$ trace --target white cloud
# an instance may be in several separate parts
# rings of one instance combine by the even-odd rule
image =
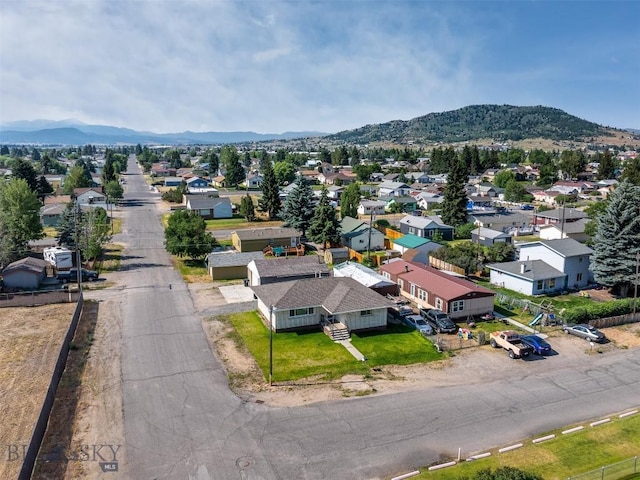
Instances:
[[[403,119],[477,103],[517,103],[521,100],[553,98],[533,84],[518,81],[528,75],[537,79],[544,70],[534,65],[522,70],[487,53],[504,30],[510,34],[517,30],[508,14],[477,8],[471,16],[468,4],[421,2],[375,2],[141,1],[131,2],[63,0],[52,2],[6,0],[0,4],[0,120],[77,118],[89,123],[103,123],[162,132],[188,130],[252,130],[262,132],[293,130],[335,131],[399,118]],[[558,68],[550,58],[548,72]]]

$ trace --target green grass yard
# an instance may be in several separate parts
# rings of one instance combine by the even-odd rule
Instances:
[[[446,358],[444,354],[438,353],[432,343],[425,339],[416,331],[404,326],[393,326],[386,332],[374,332],[352,335],[352,344],[369,359],[366,363],[358,361],[342,346],[333,342],[330,338],[320,331],[297,332],[281,332],[273,335],[274,381],[292,381],[313,377],[324,380],[333,380],[348,374],[369,374],[371,368],[388,364],[407,364],[425,362]],[[256,312],[229,314],[228,319],[257,362],[266,379],[269,373],[269,331]]]
[[[496,468],[502,466],[509,466],[536,473],[546,480],[563,480],[571,476],[597,469],[640,455],[640,413],[624,419],[615,418],[611,423],[594,427],[587,426],[583,431],[562,435],[561,431],[569,428],[569,425],[546,434],[557,434],[555,439],[533,445],[530,440],[523,441],[525,447],[506,453],[500,453],[492,449],[492,456],[471,462],[464,462],[452,467],[431,472],[425,470],[421,475],[413,478],[425,480],[455,480],[472,475],[484,468]],[[608,475],[604,478],[622,478]],[[638,475],[623,478],[638,478]]]

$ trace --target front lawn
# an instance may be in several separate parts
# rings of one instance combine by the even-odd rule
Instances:
[[[232,218],[227,218],[206,220],[207,230],[227,229],[250,228],[279,227],[282,226],[283,221],[261,221],[247,222],[245,217],[237,215]]]
[[[282,332],[273,334],[273,381],[289,381],[316,376],[324,380],[336,379],[348,373],[363,374],[369,370],[363,363],[358,361],[342,346],[333,342],[328,336],[319,331],[309,331],[307,332]],[[254,312],[232,314],[227,317],[255,359],[267,380],[269,376],[269,331],[262,321],[258,313]]]
[[[212,279],[207,270],[206,262],[202,260],[195,260],[173,256],[172,259],[176,269],[179,271],[186,283],[195,283],[212,282]]]
[[[348,374],[370,374],[370,368],[390,364],[401,365],[426,362],[442,359],[445,355],[437,352],[434,345],[423,337],[416,331],[407,327],[394,325],[384,332],[352,333],[352,343],[368,360],[364,362],[357,361],[343,346],[333,342],[327,335],[319,331],[297,332],[282,332],[273,334],[273,375],[274,381],[289,381],[316,376],[324,380],[336,379]],[[256,360],[267,380],[269,373],[269,332],[257,312],[231,314],[227,318],[232,324],[238,334]]]
[[[403,365],[428,362],[444,358],[443,354],[437,352],[434,344],[426,339],[416,330],[404,325],[390,325],[386,331],[356,332],[352,333],[352,343],[367,359],[367,363],[372,367],[390,364]]]

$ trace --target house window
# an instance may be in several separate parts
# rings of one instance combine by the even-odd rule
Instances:
[[[536,284],[536,290],[539,291],[543,289],[543,282],[542,280],[538,280]]]
[[[308,307],[310,308],[305,308],[293,309],[289,311],[289,317],[303,316],[307,315],[311,315],[315,312],[313,307]]]
[[[399,279],[398,282],[398,284],[400,288],[400,290],[404,290],[404,283],[403,279]]]
[[[459,312],[464,310],[464,301],[462,300],[458,300],[460,301],[456,301],[452,302],[452,307],[451,311],[454,312]]]
[[[576,281],[579,282],[581,282],[583,277],[582,273],[578,273],[576,277]]]
[[[555,279],[550,279],[549,282],[549,287],[550,289],[554,289],[555,287],[555,283],[556,283]]]
[[[390,275],[389,273],[385,271],[386,272],[382,272],[383,277],[388,278],[386,279],[390,279]]]
[[[443,303],[442,299],[438,298],[436,298],[435,307],[440,310],[442,310],[443,304]]]
[[[426,292],[424,290],[420,289],[418,289],[418,298],[423,301],[426,301]]]
[[[371,315],[372,313],[370,309],[366,310],[362,310],[360,313],[361,316]]]
[[[411,284],[410,289],[410,293],[413,298],[415,296],[415,292],[416,288],[415,284]]]

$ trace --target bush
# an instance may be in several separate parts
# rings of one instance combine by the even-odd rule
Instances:
[[[601,303],[594,303],[590,305],[566,309],[562,316],[564,321],[568,323],[586,323],[592,320],[628,314],[633,311],[633,299],[626,299],[622,300],[617,300]]]

